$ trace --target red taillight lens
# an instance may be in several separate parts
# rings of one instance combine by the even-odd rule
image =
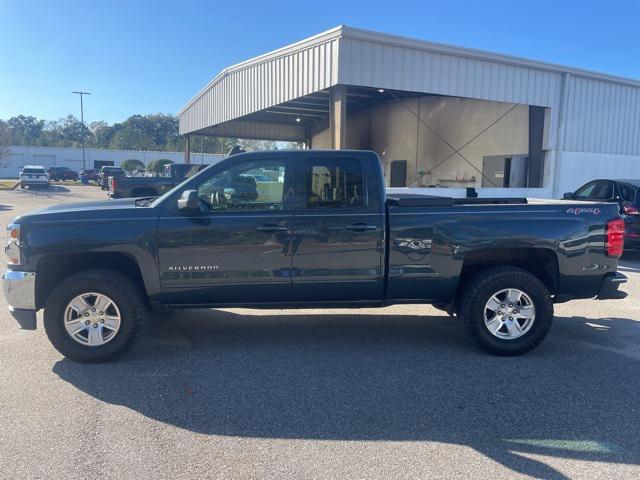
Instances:
[[[640,215],[640,210],[639,208],[629,204],[625,204],[624,206],[623,204],[623,213],[626,215]]]
[[[112,191],[115,191],[116,189],[117,184],[116,183],[115,177],[112,177],[110,180],[110,187]]]
[[[617,257],[622,256],[624,245],[624,236],[625,224],[622,219],[615,219],[608,222],[606,226],[606,247],[607,255]]]

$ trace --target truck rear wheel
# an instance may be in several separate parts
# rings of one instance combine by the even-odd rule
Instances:
[[[548,288],[535,276],[521,268],[506,267],[490,267],[479,272],[468,282],[462,295],[459,312],[472,339],[484,350],[497,355],[517,355],[525,353],[536,347],[546,336],[551,328],[553,317],[553,305]]]
[[[47,336],[56,349],[66,357],[79,362],[90,363],[108,361],[124,353],[134,342],[140,325],[146,312],[146,304],[138,286],[127,277],[119,272],[107,269],[93,269],[74,274],[62,281],[50,294],[44,312],[44,325]]]

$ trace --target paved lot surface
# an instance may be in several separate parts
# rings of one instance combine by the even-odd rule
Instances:
[[[556,306],[557,320],[547,340],[536,351],[519,358],[496,358],[477,352],[468,341],[460,323],[426,306],[403,306],[382,309],[267,311],[237,309],[176,312],[144,333],[142,340],[127,356],[112,364],[82,365],[63,359],[49,344],[41,327],[35,332],[20,331],[0,299],[0,478],[93,479],[149,478],[154,479],[221,478],[463,478],[575,478],[640,479],[640,259],[624,259],[621,270],[630,276],[629,297],[621,301],[582,301]],[[4,225],[17,214],[50,204],[104,197],[95,187],[68,186],[49,192],[0,191],[0,221]]]

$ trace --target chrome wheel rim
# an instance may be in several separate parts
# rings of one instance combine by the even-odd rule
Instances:
[[[65,330],[74,341],[86,346],[95,347],[103,345],[114,339],[121,327],[121,314],[115,302],[106,295],[95,292],[87,292],[77,296],[70,301],[65,309],[64,320]]]
[[[498,338],[506,340],[512,340],[523,336],[531,329],[535,319],[535,306],[529,295],[519,289],[512,288],[501,290],[493,294],[485,305],[484,312],[484,320],[485,326],[491,334]]]

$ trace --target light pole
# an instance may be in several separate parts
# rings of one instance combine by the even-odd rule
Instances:
[[[83,96],[86,95],[91,95],[91,93],[90,92],[78,91],[72,91],[71,93],[80,95],[81,120],[81,122],[84,126],[83,104]],[[84,138],[83,136],[82,145],[82,151],[83,169],[86,170],[85,151],[85,145]]]

